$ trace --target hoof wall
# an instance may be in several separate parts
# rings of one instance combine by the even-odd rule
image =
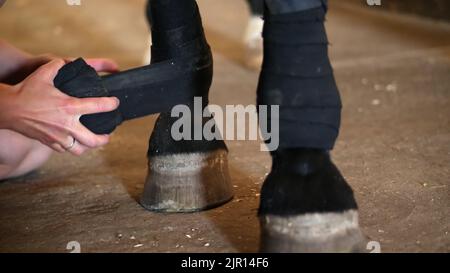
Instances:
[[[279,216],[271,215],[261,216],[260,220],[261,226],[261,252],[270,253],[347,253],[364,252],[366,240],[359,228],[358,221],[358,214],[356,210],[349,210],[349,211],[338,213],[316,213],[297,216]]]
[[[154,156],[149,159],[149,172],[141,200],[141,205],[148,210],[153,211],[172,213],[193,212],[205,210],[217,207],[230,201],[233,197],[232,188],[228,169],[227,154],[227,150],[217,150],[209,152],[194,153]]]

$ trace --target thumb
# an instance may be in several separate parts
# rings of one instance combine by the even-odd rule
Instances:
[[[103,59],[99,58],[100,59],[88,59],[86,60],[87,64],[94,68],[97,72],[107,72],[112,73],[117,72],[119,71],[119,67],[118,64],[111,60],[107,59]]]
[[[66,64],[64,60],[62,59],[54,59],[48,63],[43,65],[38,69],[35,71],[34,76],[39,78],[39,79],[44,81],[49,82],[53,85],[53,81],[56,76],[61,68]]]

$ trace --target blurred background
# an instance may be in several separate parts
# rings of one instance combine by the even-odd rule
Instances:
[[[355,0],[330,1],[327,29],[330,39],[330,53],[344,105],[342,132],[333,155],[337,164],[354,189],[360,208],[361,224],[364,231],[372,240],[380,242],[383,252],[450,252],[450,24],[450,2],[443,0],[380,0],[381,6],[368,6],[367,1]],[[155,120],[154,116],[130,122],[120,127],[107,147],[90,153],[80,159],[66,155],[55,155],[47,165],[31,175],[0,184],[0,252],[67,252],[66,246],[69,241],[79,241],[83,252],[250,252],[258,250],[259,228],[256,215],[261,184],[270,169],[270,156],[259,151],[259,142],[229,142],[231,174],[236,195],[231,203],[212,211],[185,215],[163,215],[150,213],[142,209],[136,201],[141,194],[146,173],[147,141]],[[61,56],[106,57],[114,59],[125,69],[142,65],[149,50],[149,33],[144,12],[145,0],[81,0],[81,6],[69,6],[65,0],[8,0],[0,9],[0,38],[34,54],[50,53]],[[258,73],[257,65],[249,65],[249,58],[258,53],[258,47],[249,50],[248,26],[251,16],[245,0],[199,0],[205,29],[215,57],[215,76],[212,88],[212,104],[254,104]]]

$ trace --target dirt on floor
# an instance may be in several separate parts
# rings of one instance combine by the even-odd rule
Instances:
[[[450,252],[450,26],[444,23],[346,5],[344,1],[333,1],[327,24],[331,44],[330,51],[344,105],[342,129],[333,157],[354,190],[360,207],[360,223],[366,235],[380,243],[383,252]],[[233,201],[219,208],[205,212],[188,214],[159,214],[146,211],[138,203],[147,171],[146,160],[147,142],[155,120],[154,116],[126,123],[115,132],[109,145],[79,158],[57,154],[41,169],[25,177],[0,183],[0,252],[67,252],[67,244],[72,241],[80,242],[81,252],[256,252],[259,244],[259,227],[256,215],[261,185],[270,168],[270,157],[259,149],[260,142],[228,142],[231,175],[235,193]],[[109,57],[117,60],[124,69],[141,65],[143,55],[148,45],[148,32],[144,15],[145,1],[94,0],[82,1],[82,6],[67,6],[66,1],[42,0],[9,0],[0,10],[0,37],[34,54],[50,52],[62,56]],[[248,15],[244,0],[212,1],[200,0],[206,32],[215,54],[215,73],[211,101],[215,104],[254,104],[258,73],[244,68],[244,49],[242,37]]]

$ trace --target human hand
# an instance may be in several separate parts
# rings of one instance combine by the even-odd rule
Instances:
[[[79,99],[68,96],[54,87],[53,81],[59,70],[66,62],[61,59],[56,59],[39,68],[22,82],[14,86],[2,86],[5,92],[0,92],[1,109],[0,114],[0,128],[13,130],[33,139],[37,140],[59,152],[69,151],[75,155],[80,155],[90,149],[99,147],[108,143],[109,135],[95,135],[80,123],[79,119],[82,115],[114,111],[118,106],[120,101],[116,98],[89,98]],[[117,68],[101,59],[94,59],[89,62],[95,69],[103,71]]]

